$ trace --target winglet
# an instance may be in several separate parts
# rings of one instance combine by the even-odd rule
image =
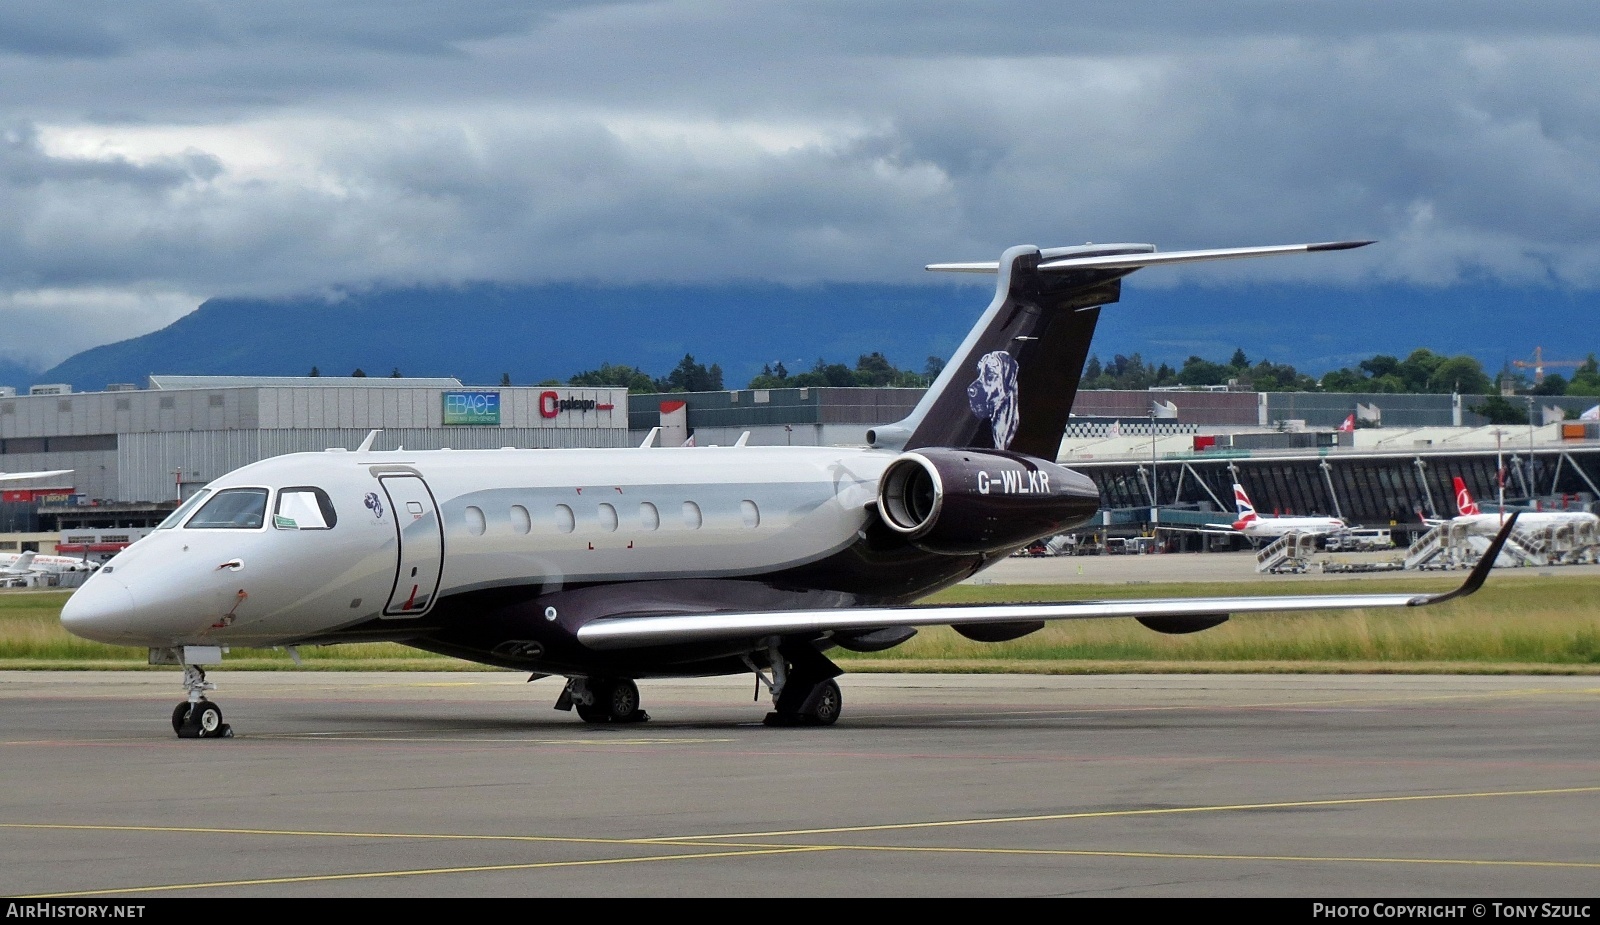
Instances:
[[[1514,528],[1518,515],[1515,511],[1510,516],[1462,585],[1454,590],[1440,594],[1420,596],[1410,602],[1410,606],[1418,606],[1434,604],[1469,595],[1477,591],[1483,584]]]
[[[378,435],[382,429],[371,429],[355,452],[362,453],[371,451]]]
[[[660,431],[660,426],[652,427],[641,443],[639,448],[651,448],[655,443]]]
[[[751,435],[751,431],[744,431],[733,446],[736,447],[745,447]]]

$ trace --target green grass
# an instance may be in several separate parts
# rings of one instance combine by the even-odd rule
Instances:
[[[38,592],[0,591],[0,669],[147,669],[147,649],[114,646],[80,639],[60,628],[59,614],[71,591]],[[373,643],[301,648],[299,667],[284,650],[237,650],[228,655],[226,664],[229,669],[260,670],[499,670],[390,643]]]
[[[1413,663],[1537,664],[1600,667],[1600,583],[1589,577],[1496,576],[1496,580],[1468,598],[1431,607],[1246,615],[1200,633],[1172,636],[1153,632],[1131,620],[1059,621],[1023,639],[1001,644],[975,643],[944,627],[924,631],[911,641],[887,652],[842,656],[854,662],[890,665],[896,660],[961,662],[970,660],[1146,662],[1284,663],[1331,662],[1394,665]],[[1351,581],[1300,581],[1204,585],[1204,595],[1302,594],[1400,590],[1388,583],[1353,587]],[[961,585],[934,596],[933,601],[952,603],[1055,600],[1067,589],[1055,586]],[[1196,595],[1194,585],[1072,586],[1079,598],[1112,599]],[[1405,583],[1405,590],[1446,590],[1455,583],[1450,579]]]
[[[1242,616],[1211,630],[1179,637],[1155,633],[1131,620],[1060,621],[1022,639],[1000,644],[973,643],[945,627],[926,629],[909,642],[883,653],[831,652],[844,666],[858,670],[1083,673],[1146,671],[1579,672],[1600,674],[1600,583],[1589,577],[1496,576],[1477,595],[1423,610],[1406,608]],[[69,592],[0,592],[0,668],[145,668],[146,651],[79,640],[60,628],[58,616]],[[928,602],[959,603],[1194,596],[1194,585],[961,585],[934,596]],[[495,670],[390,643],[303,648],[302,670]],[[1302,579],[1204,586],[1204,595],[1306,594],[1383,590],[1400,586]],[[285,651],[240,650],[228,656],[229,669],[287,670],[297,668]],[[1406,590],[1444,590],[1456,584],[1453,578],[1421,577],[1404,585]]]

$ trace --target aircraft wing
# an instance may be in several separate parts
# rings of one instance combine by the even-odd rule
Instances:
[[[1162,252],[1149,252],[1057,258],[1042,261],[1037,268],[1042,271],[1059,271],[1089,269],[1134,269],[1156,265],[1245,258],[1285,254],[1351,249],[1375,243],[1369,240],[1351,241]],[[932,271],[959,272],[998,272],[998,261],[929,264],[926,269]]]
[[[1219,524],[1210,523],[1199,525],[1202,531],[1234,534],[1243,535],[1243,531],[1238,530],[1228,524]]]
[[[1469,595],[1481,587],[1515,524],[1513,513],[1462,585],[1448,592],[1427,594],[1409,593],[1203,597],[989,605],[918,606],[751,612],[723,612],[609,617],[593,621],[578,629],[578,640],[592,649],[607,650],[670,645],[757,636],[850,632],[902,626],[974,626],[1060,620],[1129,617],[1198,617],[1262,612],[1424,606]]]
[[[72,469],[60,470],[41,471],[17,473],[0,473],[0,481],[10,481],[58,476],[73,473]]]

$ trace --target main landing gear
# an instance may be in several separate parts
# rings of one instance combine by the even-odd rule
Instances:
[[[635,723],[649,721],[649,715],[640,708],[640,696],[636,683],[629,678],[574,677],[569,679],[554,708],[560,710],[575,710],[580,718],[586,723]]]
[[[842,694],[834,678],[844,672],[824,656],[808,641],[784,642],[768,649],[773,678],[769,680],[747,659],[760,682],[767,685],[773,696],[774,710],[766,715],[764,724],[770,726],[831,726],[837,721],[842,710]]]
[[[217,687],[214,683],[206,681],[204,669],[198,665],[184,664],[184,685],[188,692],[188,698],[174,708],[171,719],[174,732],[181,738],[230,738],[234,735],[231,726],[223,722],[220,707],[205,698],[204,693]]]

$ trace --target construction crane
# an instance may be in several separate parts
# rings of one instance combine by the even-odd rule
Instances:
[[[1518,360],[1513,360],[1512,365],[1522,369],[1530,368],[1534,369],[1534,382],[1536,386],[1542,383],[1545,367],[1580,367],[1587,361],[1547,361],[1542,359],[1542,347],[1535,346],[1532,361]]]

